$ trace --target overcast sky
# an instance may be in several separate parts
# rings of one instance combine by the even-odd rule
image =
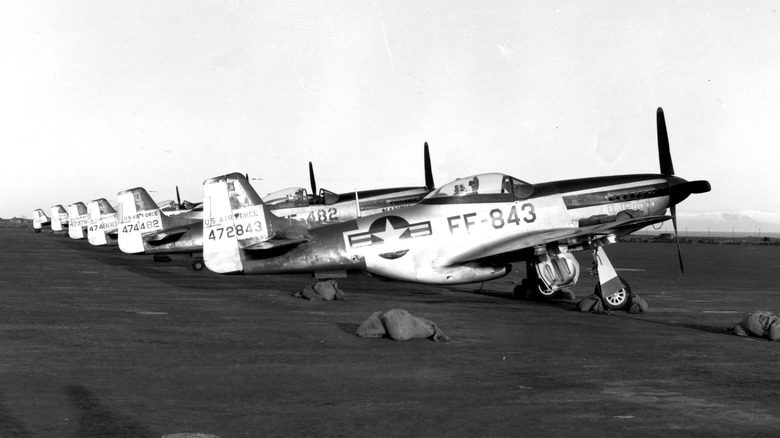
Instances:
[[[665,110],[675,168],[679,177],[710,180],[713,191],[687,199],[677,211],[708,212],[754,210],[780,214],[780,146],[780,21],[775,2],[665,2],[371,1],[303,2],[281,1],[87,1],[48,2],[0,1],[0,183],[0,217],[30,216],[32,209],[105,197],[114,203],[118,191],[144,185],[157,199],[174,198],[177,184],[186,200],[199,200],[202,180],[233,171],[249,173],[260,195],[288,186],[308,186],[307,161],[313,161],[319,186],[337,191],[423,184],[422,144],[429,141],[436,183],[440,185],[457,177],[493,170],[535,182],[610,174],[659,172],[654,113],[659,105]]]

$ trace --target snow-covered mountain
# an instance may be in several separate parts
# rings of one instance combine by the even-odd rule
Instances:
[[[753,211],[725,212],[709,212],[697,213],[678,211],[678,228],[681,230],[686,229],[690,231],[730,232],[753,233],[776,233],[780,232],[780,213],[771,212]],[[671,229],[671,222],[664,226]]]

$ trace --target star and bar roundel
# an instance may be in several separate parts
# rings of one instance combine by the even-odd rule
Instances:
[[[432,231],[430,221],[425,221],[411,224],[401,217],[397,216],[385,216],[373,221],[369,227],[368,231],[349,235],[348,239],[350,247],[354,248],[358,248],[381,244],[385,243],[385,241],[399,239],[409,239],[431,235]]]

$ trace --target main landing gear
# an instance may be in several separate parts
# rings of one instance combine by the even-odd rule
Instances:
[[[527,277],[514,289],[514,294],[520,298],[527,299],[550,299],[564,294],[574,297],[570,289],[576,284],[579,276],[579,264],[575,257],[569,252],[552,253],[545,252],[526,262]],[[598,246],[593,252],[594,271],[600,277],[593,293],[601,298],[605,307],[615,310],[624,308],[630,305],[631,293],[630,286],[617,274],[602,247]]]
[[[597,283],[594,290],[594,294],[602,298],[604,305],[608,308],[615,310],[624,308],[630,305],[631,294],[631,290],[628,284],[622,277],[618,276],[616,272],[602,247],[598,247],[593,251],[594,265],[595,269],[599,278],[599,283]]]

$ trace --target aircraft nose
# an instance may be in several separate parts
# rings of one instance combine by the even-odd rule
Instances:
[[[675,205],[681,202],[692,194],[696,194],[709,192],[711,190],[711,186],[709,182],[705,180],[688,181],[684,179],[674,176],[666,177],[669,183],[670,193],[670,204]]]

